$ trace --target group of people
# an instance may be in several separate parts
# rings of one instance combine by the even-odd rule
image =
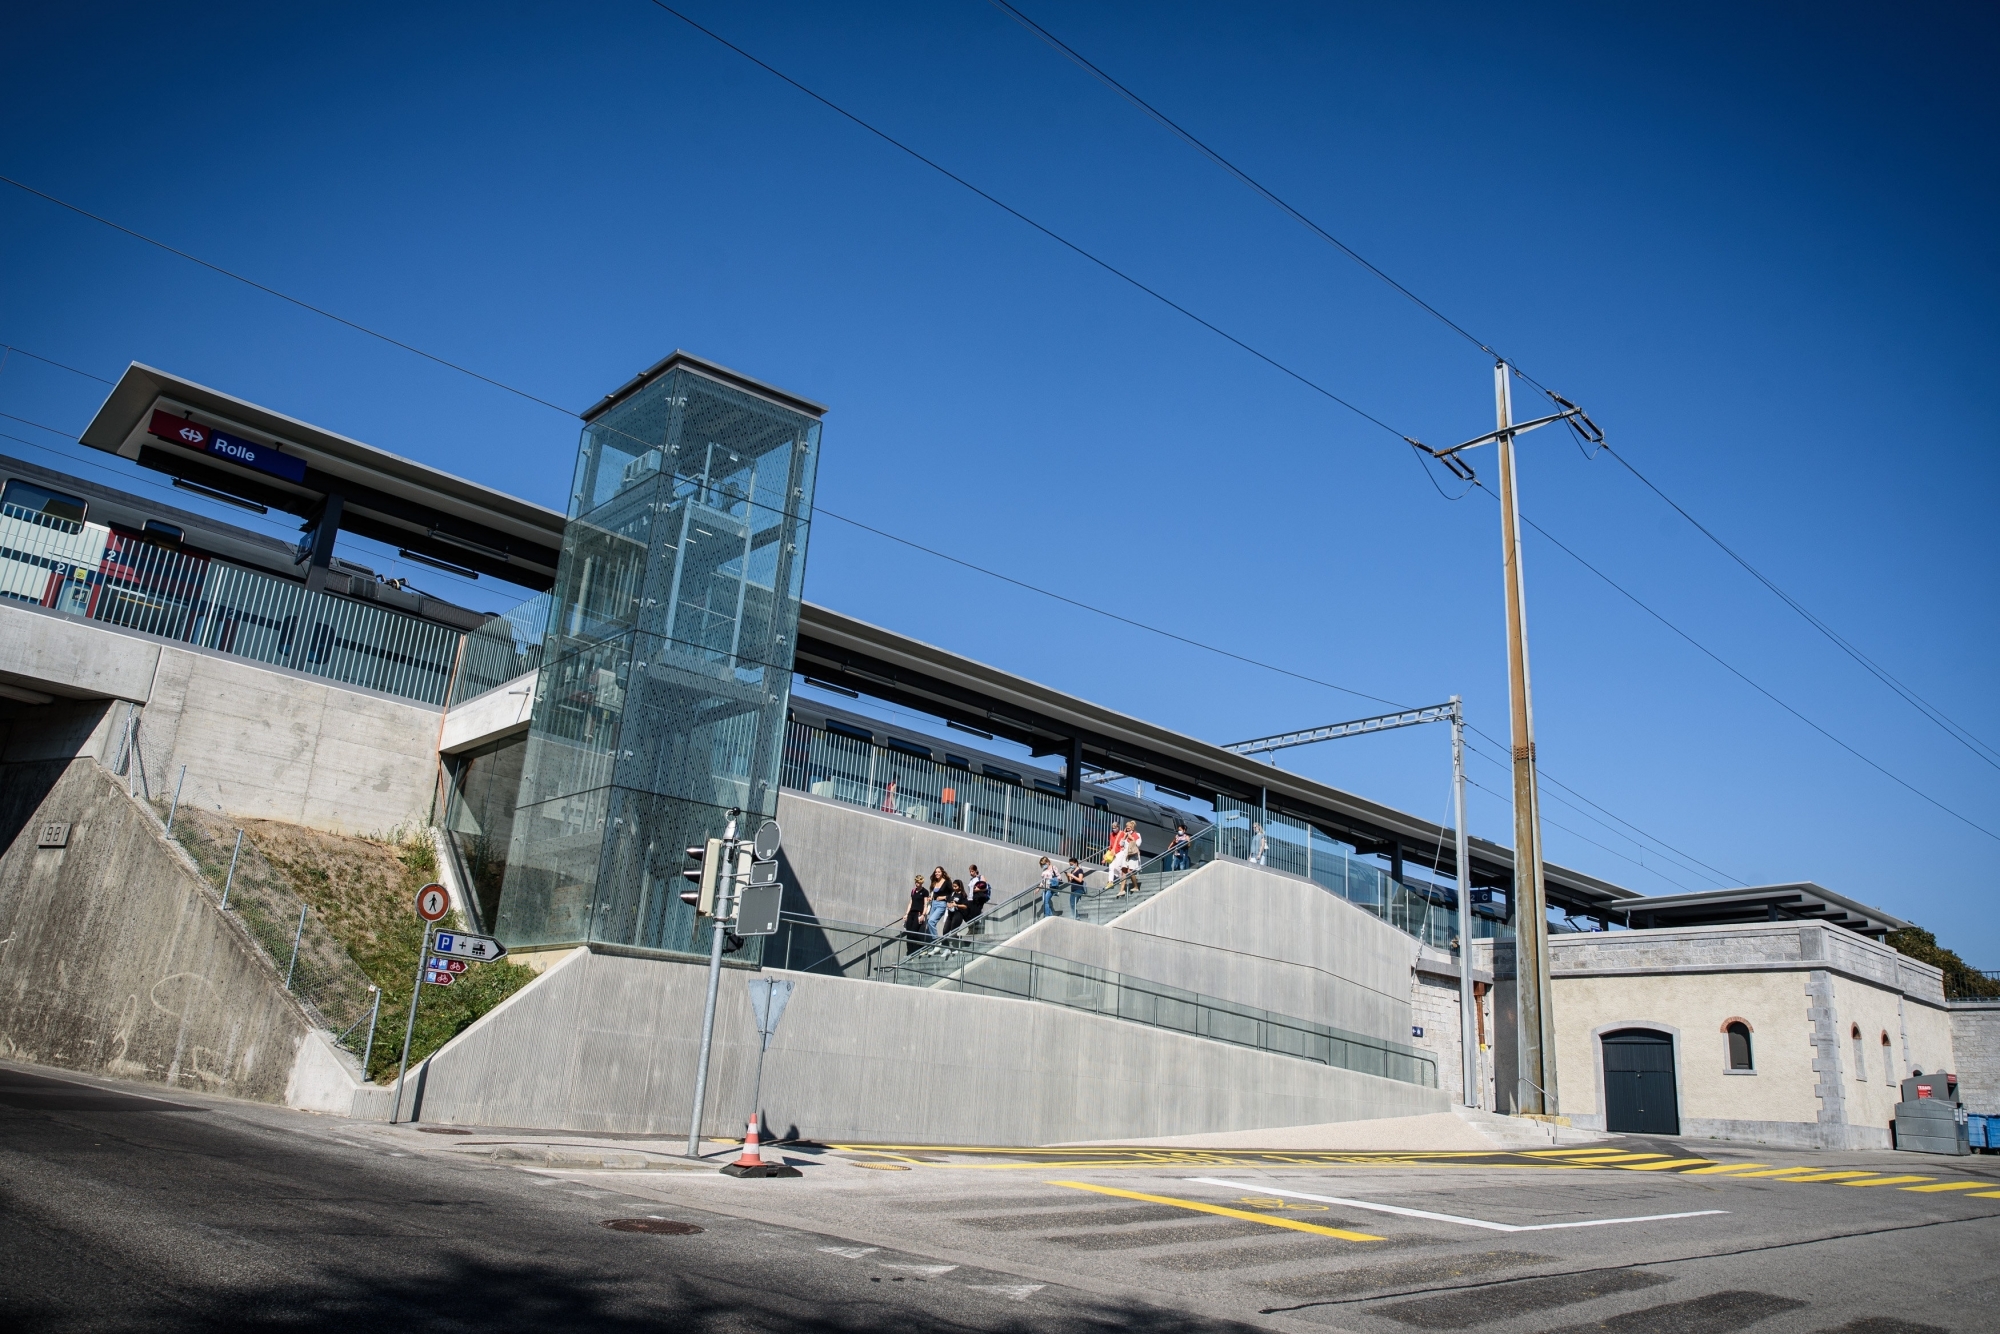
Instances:
[[[968,935],[978,933],[978,922],[991,900],[991,888],[975,864],[970,866],[964,879],[951,878],[942,866],[935,866],[929,876],[914,875],[903,925],[904,934],[912,949],[940,940],[963,927]],[[1087,879],[1096,869],[1071,856],[1065,868],[1045,855],[1040,858],[1038,918],[1059,915],[1056,896],[1067,890],[1070,916],[1076,918],[1087,891]],[[1136,820],[1127,820],[1122,828],[1113,830],[1102,858],[1115,898],[1140,893],[1139,869],[1143,862],[1142,838]],[[1168,870],[1187,870],[1191,839],[1185,823],[1178,822],[1168,849]]]
[[[976,923],[990,901],[991,888],[975,864],[969,866],[965,879],[951,878],[941,865],[934,867],[928,879],[921,875],[914,876],[904,923],[904,935],[912,948],[936,941],[969,924],[968,931],[977,931]]]

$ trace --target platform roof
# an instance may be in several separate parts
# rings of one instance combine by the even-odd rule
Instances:
[[[344,497],[340,528],[538,591],[553,586],[565,519],[564,514],[290,417],[156,368],[134,362],[128,367],[80,438],[84,444],[137,461],[142,466],[305,518],[315,516],[330,492]],[[304,461],[302,479],[295,481],[157,438],[147,430],[155,409],[186,418]]]
[[[1715,890],[1677,895],[1627,899],[1615,904],[1615,916],[1636,928],[1712,925],[1791,920],[1825,921],[1871,937],[1910,926],[1908,922],[1809,882]]]
[[[1083,765],[1108,769],[1187,794],[1228,795],[1304,820],[1365,852],[1395,854],[1451,878],[1457,874],[1451,832],[1444,826],[1109,709],[817,605],[802,606],[795,669],[811,678],[1009,738],[1039,755],[1079,756]],[[1637,897],[1632,890],[1553,864],[1544,864],[1551,904],[1569,911],[1602,914],[1610,904]],[[1477,837],[1469,841],[1474,885],[1510,886],[1514,859],[1510,848]]]

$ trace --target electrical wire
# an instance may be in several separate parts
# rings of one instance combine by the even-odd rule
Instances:
[[[1409,289],[1201,139],[1006,0],[988,0],[997,9],[1112,90],[1226,172],[1480,350],[1507,363],[1511,372],[1553,401],[1555,395],[1531,375]],[[1614,449],[1600,443],[1597,450],[1607,452],[1655,495],[1829,641],[1946,734],[1990,766],[2000,769],[2000,751],[1945,714],[1883,668],[1753,565]],[[1441,496],[1449,497],[1427,465],[1424,470]],[[1584,450],[1587,460],[1599,451]]]
[[[4,349],[4,354],[0,354],[0,365],[4,365],[4,356],[16,353],[97,382],[108,385],[114,385],[114,381],[37,354],[12,344],[0,344],[0,349]]]
[[[137,231],[10,177],[0,176],[0,181],[65,209],[283,301],[493,387],[573,417],[579,414],[552,402],[351,320]]]
[[[1053,241],[1284,374],[1401,440],[1411,439],[1371,413],[1169,298],[1163,293],[1032,218],[824,96],[660,0],[651,0],[652,4],[879,139],[950,180]]]
[[[1655,620],[1773,703],[1852,756],[1934,807],[1990,838],[2000,841],[2000,834],[1953,809],[1866,755],[1773,693],[1682,629],[1559,540],[1523,513],[1521,521]],[[1481,486],[1491,496],[1491,489]]]
[[[1658,869],[1598,842],[1544,815],[1540,818],[1544,824],[1552,826],[1668,882],[1685,892],[1691,893],[1696,892],[1691,887]],[[1511,807],[1511,798],[1490,789],[1468,777],[1467,785]]]
[[[1172,119],[1005,0],[990,0],[991,4],[1062,55],[1092,75],[1194,149],[1404,297],[1482,351],[1503,361],[1508,359],[1437,309]]]
[[[1710,866],[1617,817],[1611,817],[1642,835],[1643,839],[1621,831],[1599,816],[1569,800],[1557,792],[1549,790],[1550,779],[1537,767],[1540,797],[1567,807],[1579,815],[1604,829],[1612,836],[1619,837],[1643,852],[1663,857],[1671,864],[1689,873],[1711,881],[1719,887],[1731,887],[1747,883],[1743,878],[1731,876]],[[1512,774],[1511,758],[1501,758],[1468,741],[1466,747],[1467,751],[1504,772]],[[1589,801],[1560,783],[1553,783],[1555,787],[1579,796],[1580,800]]]
[[[1647,488],[1835,646],[1956,741],[1992,767],[2000,768],[2000,752],[1954,721],[1884,669],[1749,562],[1615,450],[1606,445],[1605,451]]]

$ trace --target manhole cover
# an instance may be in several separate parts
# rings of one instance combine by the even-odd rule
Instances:
[[[606,1220],[601,1225],[611,1230],[666,1235],[682,1235],[699,1234],[704,1230],[701,1226],[686,1222],[658,1218],[643,1217]]]
[[[464,1129],[449,1127],[419,1126],[418,1130],[422,1133],[445,1135],[471,1135],[472,1131]]]

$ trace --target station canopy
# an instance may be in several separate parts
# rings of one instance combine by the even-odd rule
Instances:
[[[563,514],[307,423],[146,365],[133,363],[125,371],[81,437],[82,443],[135,461],[198,493],[217,493],[301,517],[308,529],[332,516],[333,528],[390,544],[408,552],[541,592],[553,586],[565,522]]]

